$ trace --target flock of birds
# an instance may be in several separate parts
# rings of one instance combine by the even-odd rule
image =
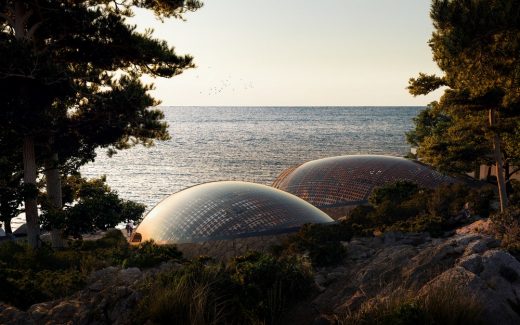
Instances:
[[[203,95],[213,96],[222,94],[226,92],[230,92],[235,93],[239,91],[246,91],[254,88],[253,82],[241,78],[235,82],[229,74],[226,79],[223,79],[218,82],[217,85],[212,87],[207,90],[203,90],[199,91],[199,94]],[[198,74],[195,78],[199,78]]]

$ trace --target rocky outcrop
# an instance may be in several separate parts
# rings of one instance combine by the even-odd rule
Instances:
[[[381,237],[371,238],[358,238],[344,244],[348,253],[347,259],[341,266],[319,270],[314,278],[320,292],[309,304],[306,308],[314,311],[315,315],[308,315],[309,319],[323,320],[324,315],[339,315],[358,309],[361,304],[374,298],[388,297],[398,290],[411,289],[419,295],[424,294],[437,287],[456,286],[472,297],[476,297],[483,307],[483,317],[485,322],[491,324],[520,324],[520,262],[508,253],[498,248],[500,242],[486,235],[467,232],[447,238],[431,238],[425,234],[412,234],[388,233]]]
[[[470,227],[447,238],[432,238],[426,233],[413,234],[387,233],[378,237],[353,239],[343,243],[347,251],[346,259],[338,266],[320,269],[315,273],[316,293],[312,298],[300,304],[288,315],[287,320],[295,324],[329,324],[335,323],[335,317],[356,309],[375,298],[390,297],[400,290],[411,290],[419,296],[426,295],[436,288],[449,286],[459,288],[472,297],[477,297],[483,307],[482,317],[488,324],[520,324],[520,262],[508,253],[499,248],[499,242],[485,233],[475,233]],[[67,298],[33,305],[25,312],[7,305],[0,304],[0,324],[126,324],[130,322],[131,311],[135,309],[140,297],[135,285],[140,279],[165,269],[179,268],[180,264],[171,263],[142,273],[138,268],[122,269],[111,267],[94,272],[89,278],[85,289]]]
[[[65,299],[41,303],[33,305],[25,312],[0,303],[0,324],[126,324],[130,323],[130,312],[136,305],[139,299],[139,293],[132,287],[144,274],[137,268],[120,269],[115,267],[108,267],[91,274],[85,289]]]

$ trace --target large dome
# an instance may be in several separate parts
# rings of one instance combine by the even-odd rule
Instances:
[[[191,243],[212,240],[223,240],[291,232],[296,230],[305,223],[325,223],[333,221],[330,217],[310,204],[293,195],[268,186],[244,182],[227,181],[209,183],[198,185],[176,193],[163,200],[148,213],[136,230],[136,234],[140,234],[142,240],[152,239],[160,243]]]
[[[301,165],[292,167],[282,172],[274,182],[273,187],[293,194],[320,208],[365,204],[369,196],[374,188],[389,183],[401,180],[406,180],[414,182],[423,187],[433,188],[443,184],[454,183],[455,179],[445,176],[422,164],[402,158],[378,155],[347,155],[316,160],[307,162]]]

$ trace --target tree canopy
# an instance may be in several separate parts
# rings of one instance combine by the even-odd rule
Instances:
[[[152,145],[154,139],[168,139],[167,125],[162,120],[162,112],[149,108],[159,103],[147,93],[152,87],[144,84],[138,79],[144,74],[162,77],[172,77],[195,65],[190,55],[177,55],[174,49],[165,42],[154,38],[151,30],[141,33],[126,21],[136,7],[152,11],[158,19],[179,18],[186,12],[200,8],[201,2],[192,0],[123,0],[119,1],[93,0],[74,1],[30,0],[10,0],[0,2],[0,86],[3,90],[0,112],[0,126],[16,134],[19,148],[23,149],[24,183],[35,185],[39,167],[45,164],[47,169],[57,168],[66,164],[71,169],[75,169],[82,164],[94,159],[96,147],[108,147],[112,152],[137,144]],[[37,246],[38,220],[35,195],[26,195],[25,202],[30,245]],[[46,173],[47,178],[54,178],[48,183],[47,192],[54,192],[56,208],[61,209],[61,195],[56,194],[60,183],[59,173]]]
[[[442,151],[455,153],[450,157],[455,159],[462,154],[471,152],[470,157],[476,157],[480,155],[483,148],[478,137],[484,135],[491,145],[493,158],[497,169],[497,179],[502,211],[507,205],[504,175],[504,140],[516,128],[506,125],[511,121],[517,123],[514,118],[519,116],[520,91],[520,8],[516,0],[466,0],[462,1],[446,0],[433,0],[430,13],[435,29],[429,43],[432,50],[434,60],[445,74],[441,77],[420,74],[418,78],[410,79],[409,92],[414,95],[423,95],[443,85],[448,87],[438,105],[437,110],[450,111],[450,126],[446,125],[444,131],[451,131],[449,139],[438,139],[429,143],[433,153],[441,146]],[[487,111],[488,125],[482,129],[486,117],[482,111]],[[460,148],[461,141],[468,141],[465,148]],[[428,150],[428,146],[423,146],[422,151]],[[428,140],[435,140],[434,137],[427,137]]]

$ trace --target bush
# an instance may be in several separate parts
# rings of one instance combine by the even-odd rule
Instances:
[[[163,262],[181,258],[181,253],[172,246],[159,246],[152,242],[145,242],[138,246],[130,246],[119,230],[114,230],[106,233],[101,239],[94,241],[85,241],[79,240],[71,242],[67,249],[56,251],[47,246],[34,250],[25,245],[10,241],[0,243],[0,282],[2,286],[0,293],[0,300],[23,309],[35,303],[55,299],[69,295],[82,288],[88,275],[95,270],[110,266],[136,266],[142,268],[156,266]]]
[[[354,232],[350,223],[344,221],[331,224],[305,224],[295,235],[289,236],[287,240],[279,247],[273,249],[279,255],[307,254],[310,259],[313,266],[325,266],[337,264],[346,256],[346,251],[341,242],[350,240]]]
[[[513,255],[518,258],[520,258],[520,206],[513,205],[509,207],[503,212],[497,213],[491,217],[492,223],[492,230],[495,234],[497,238],[501,240],[502,246],[508,250]]]
[[[84,284],[86,276],[79,268],[81,258],[77,251],[65,251],[55,252],[45,246],[38,250],[34,250],[23,244],[19,244],[14,241],[10,241],[0,244],[0,283],[2,283],[2,290],[0,290],[0,301],[6,302],[23,309],[35,303],[54,299],[68,295],[80,289]]]
[[[182,257],[182,253],[178,251],[175,245],[158,245],[151,241],[145,241],[136,246],[130,247],[130,253],[128,258],[124,262],[124,267],[130,267],[149,268],[158,265],[163,262],[171,260],[179,259]]]
[[[243,307],[244,312],[251,312],[256,317],[271,323],[280,318],[286,305],[298,300],[302,297],[309,291],[312,280],[310,269],[303,261],[294,256],[281,258],[276,258],[271,255],[253,252],[232,259],[228,265],[228,269],[231,274],[231,278],[240,290]]]
[[[306,296],[311,286],[312,279],[308,266],[297,258],[276,258],[271,255],[252,252],[233,259],[226,264],[203,263],[199,261],[193,261],[183,267],[166,271],[144,281],[141,286],[143,297],[135,313],[136,323],[150,322],[164,324],[174,323],[181,324],[245,324],[278,323],[288,306]]]
[[[392,184],[388,184],[374,190],[369,199],[370,206],[359,206],[352,210],[347,217],[347,220],[358,220],[363,219],[367,220],[363,224],[367,231],[376,231],[428,232],[433,236],[440,236],[444,231],[452,229],[468,221],[467,215],[487,217],[490,211],[490,203],[494,196],[493,190],[487,189],[472,189],[462,184],[453,184],[441,186],[434,190],[420,188],[409,182],[397,182]]]
[[[419,192],[419,188],[417,184],[409,181],[397,181],[378,188],[375,188],[369,198],[369,203],[374,206],[377,206],[381,204],[386,201],[397,202],[402,202],[410,198],[418,192]]]
[[[80,239],[82,234],[98,230],[106,230],[114,227],[120,223],[131,220],[135,223],[139,223],[145,210],[145,206],[135,202],[121,199],[116,192],[111,190],[106,183],[106,177],[88,180],[78,174],[70,176],[64,180],[64,186],[63,190],[65,207],[63,211],[57,211],[51,207],[46,196],[42,195],[40,199],[42,210],[41,220],[44,228],[49,229],[54,228],[63,229],[65,234]]]
[[[231,297],[227,296],[226,287],[230,289],[231,280],[222,267],[217,265],[207,266],[197,262],[179,269],[159,273],[156,277],[146,279],[141,285],[141,291],[143,295],[136,310],[134,319],[136,324],[148,322],[159,324],[208,324],[223,323],[223,318],[226,317],[227,310],[231,308]]]

